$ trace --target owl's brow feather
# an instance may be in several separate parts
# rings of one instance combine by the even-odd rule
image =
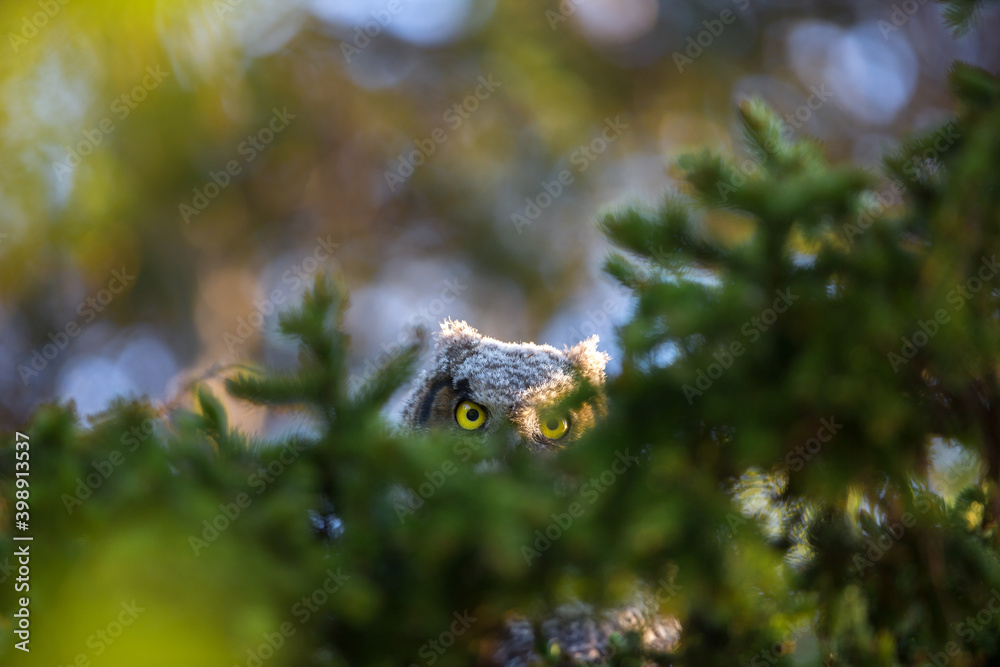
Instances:
[[[417,421],[420,426],[426,424],[429,418],[431,409],[436,398],[441,389],[450,385],[450,379],[446,378],[442,378],[433,383],[424,398],[419,411]]]

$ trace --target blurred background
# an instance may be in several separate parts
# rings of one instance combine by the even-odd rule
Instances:
[[[654,201],[672,187],[671,162],[694,147],[731,148],[740,138],[733,107],[749,95],[761,97],[786,117],[789,134],[816,136],[833,158],[879,168],[879,156],[908,132],[935,124],[953,112],[945,81],[954,58],[997,71],[1000,15],[994,8],[963,38],[953,39],[933,1],[591,0],[516,3],[469,0],[161,0],[8,0],[0,5],[0,369],[0,424],[12,429],[45,400],[73,400],[82,414],[95,414],[115,395],[149,396],[158,403],[183,400],[188,382],[234,363],[256,360],[283,367],[295,363],[295,349],[276,336],[277,311],[295,303],[317,272],[339,275],[352,293],[347,319],[356,386],[412,339],[415,326],[433,331],[444,317],[462,318],[494,338],[568,344],[596,332],[614,357],[614,325],[629,314],[629,298],[600,273],[607,246],[595,225],[603,208],[638,199]],[[229,402],[232,418],[248,431],[278,429],[275,418]],[[737,236],[743,231],[720,220],[710,233]]]

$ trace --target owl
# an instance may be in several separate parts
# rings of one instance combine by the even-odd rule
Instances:
[[[522,444],[535,453],[548,453],[563,448],[586,431],[604,409],[602,396],[560,412],[560,402],[585,381],[598,388],[603,386],[608,355],[597,350],[597,335],[564,350],[532,343],[509,343],[486,337],[463,321],[443,321],[435,346],[433,367],[423,373],[403,408],[402,422],[414,430],[445,429],[456,433],[489,434],[508,427],[512,446]],[[544,618],[532,620],[511,616],[485,662],[496,667],[524,667],[542,660],[537,650],[539,636],[551,649],[556,646],[565,664],[594,664],[611,656],[610,639],[614,634],[637,633],[645,649],[659,652],[671,650],[678,643],[680,627],[675,619],[658,615],[655,605],[638,593],[628,605],[601,612],[579,602],[560,606]]]
[[[521,443],[536,452],[557,450],[579,437],[594,421],[602,409],[600,397],[568,410],[559,411],[559,402],[586,381],[595,387],[603,386],[608,355],[597,350],[598,337],[594,336],[572,347],[560,350],[548,345],[503,342],[483,335],[463,321],[446,320],[441,325],[434,352],[434,365],[417,379],[415,389],[404,405],[402,416],[403,423],[416,430],[442,428],[461,433],[490,434],[509,427],[511,445]]]

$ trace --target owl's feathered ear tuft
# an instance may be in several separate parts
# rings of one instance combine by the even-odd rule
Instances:
[[[586,379],[596,386],[604,383],[605,377],[605,368],[610,358],[608,354],[597,349],[599,338],[596,334],[568,349],[565,353],[567,357]]]
[[[435,348],[435,355],[439,361],[445,359],[453,361],[464,357],[466,353],[476,347],[483,337],[479,332],[464,321],[457,321],[448,319],[441,322],[441,331],[437,337]]]

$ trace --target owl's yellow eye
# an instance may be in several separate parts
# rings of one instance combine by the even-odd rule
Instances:
[[[565,436],[569,429],[569,421],[567,417],[553,416],[543,416],[540,417],[540,428],[542,435],[551,440],[557,440]]]
[[[463,400],[457,407],[455,417],[457,422],[463,429],[470,430],[475,430],[481,428],[486,420],[486,412],[480,405],[468,400]]]

